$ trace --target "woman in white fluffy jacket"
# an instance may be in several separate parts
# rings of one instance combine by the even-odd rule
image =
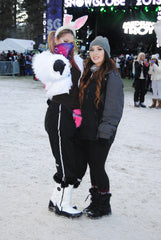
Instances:
[[[75,44],[74,40],[75,36],[75,31],[84,25],[87,19],[87,16],[83,16],[72,22],[72,15],[66,15],[64,19],[64,24],[54,32],[54,31],[49,32],[48,41],[49,51],[45,51],[39,54],[36,54],[33,60],[33,69],[37,77],[45,86],[48,98],[47,102],[48,106],[45,118],[45,128],[48,134],[51,148],[56,164],[56,170],[53,177],[54,181],[54,186],[53,193],[50,199],[48,207],[50,211],[52,211],[59,215],[73,218],[81,216],[83,213],[71,205],[72,191],[73,188],[77,188],[86,169],[83,169],[83,173],[78,174],[81,162],[79,156],[79,144],[77,140],[77,127],[79,127],[81,123],[81,116],[79,100],[79,81],[83,72],[83,61],[74,51]]]
[[[161,108],[161,64],[158,60],[158,54],[154,55],[152,55],[151,60],[149,71],[150,76],[151,74],[152,88],[153,92],[152,105],[151,104],[150,108]],[[158,100],[158,104],[157,106],[157,102]]]

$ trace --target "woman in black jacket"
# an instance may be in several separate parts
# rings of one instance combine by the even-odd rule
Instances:
[[[84,164],[89,164],[90,171],[91,185],[90,192],[92,196],[91,199],[91,204],[83,210],[87,216],[93,218],[100,217],[111,213],[110,198],[111,197],[109,179],[105,169],[105,162],[112,143],[113,143],[118,125],[122,116],[124,99],[123,94],[123,83],[117,71],[116,66],[110,55],[110,48],[108,39],[101,36],[99,36],[94,39],[90,45],[90,57],[86,64],[84,73],[81,79],[79,96],[81,105],[82,117],[82,123],[80,127],[80,135],[82,147],[82,152],[84,156]]]
[[[144,103],[145,95],[146,91],[145,89],[146,83],[146,79],[148,74],[149,66],[147,62],[145,62],[145,54],[143,52],[139,53],[139,54],[135,63],[135,80],[134,85],[135,89],[134,96],[134,106],[136,107],[140,107],[140,106],[144,108],[146,107]]]

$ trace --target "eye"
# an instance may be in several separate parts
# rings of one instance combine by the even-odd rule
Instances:
[[[61,38],[62,43],[67,43],[68,41],[69,40],[63,39]]]
[[[99,51],[103,50],[103,48],[98,48],[98,52]]]
[[[73,40],[72,43],[70,40],[66,39],[61,39],[62,43],[70,43],[74,45],[74,44]]]
[[[93,48],[89,49],[89,52],[95,51],[92,49]]]

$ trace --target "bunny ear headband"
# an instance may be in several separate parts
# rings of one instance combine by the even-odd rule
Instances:
[[[77,19],[73,22],[72,21],[73,16],[71,15],[65,14],[64,17],[64,21],[63,26],[62,26],[56,30],[55,34],[55,38],[62,30],[66,29],[70,29],[73,33],[75,37],[75,30],[78,30],[79,29],[84,25],[88,18],[88,16],[86,15]]]

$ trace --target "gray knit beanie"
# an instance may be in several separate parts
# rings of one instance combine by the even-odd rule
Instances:
[[[106,52],[108,54],[109,58],[111,57],[110,52],[110,47],[108,39],[106,37],[98,36],[91,42],[90,47],[91,48],[93,46],[97,45],[103,48]]]

